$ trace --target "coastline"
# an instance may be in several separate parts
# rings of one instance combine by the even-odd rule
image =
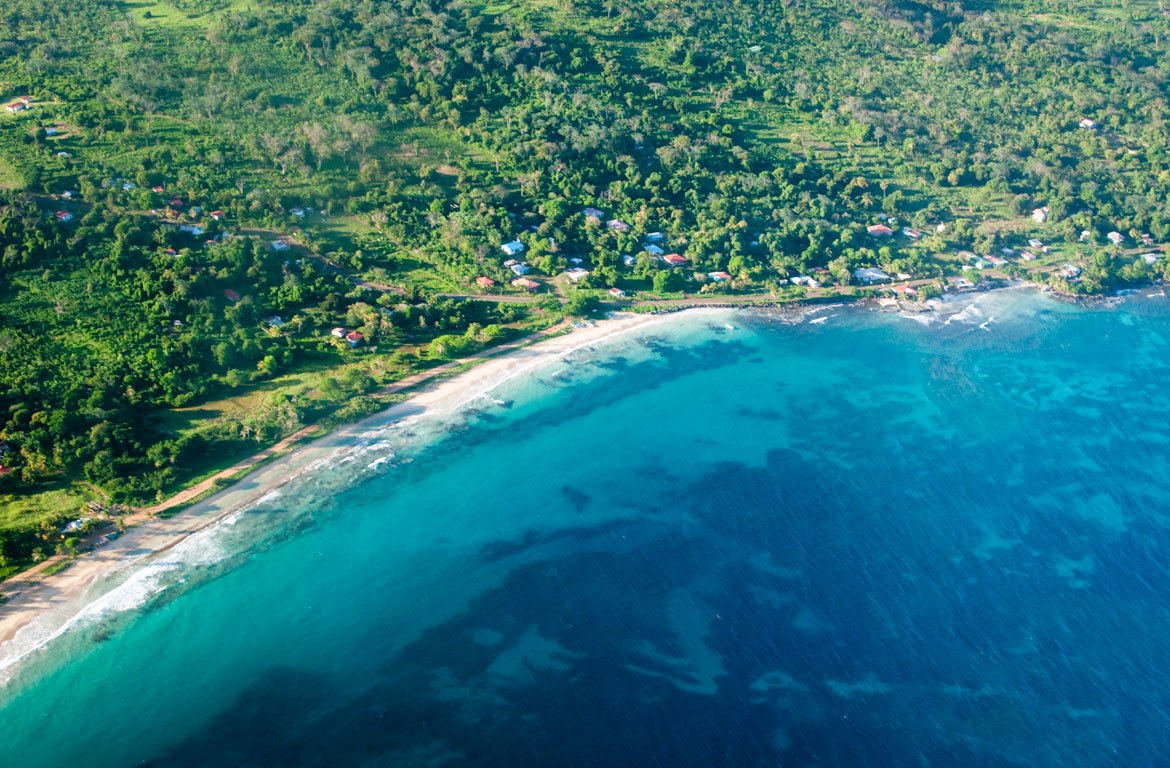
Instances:
[[[850,305],[877,308],[878,302],[865,296],[833,301],[821,300],[791,302],[715,303],[662,307],[646,313],[617,312],[591,326],[564,332],[564,324],[403,379],[379,390],[384,395],[411,390],[405,400],[387,406],[384,410],[297,444],[317,427],[309,427],[146,510],[135,513],[135,524],[117,539],[70,562],[67,568],[46,574],[30,569],[2,583],[8,600],[0,604],[0,691],[33,654],[74,627],[108,614],[132,610],[157,591],[144,584],[150,593],[131,606],[101,600],[154,563],[163,570],[178,567],[160,557],[198,534],[222,524],[230,525],[241,513],[279,494],[280,490],[301,475],[346,458],[357,447],[376,442],[387,427],[421,415],[436,417],[455,414],[502,384],[582,350],[683,315],[769,309],[803,317],[831,306]],[[1014,290],[1036,291],[1058,300],[1069,298],[1031,283],[1014,281],[960,294],[977,301],[979,296]],[[230,486],[214,491],[214,480],[230,478]],[[149,514],[177,508],[177,513],[163,519]],[[949,314],[934,310],[925,313],[943,321]]]
[[[48,574],[18,575],[4,583],[8,599],[0,605],[0,689],[32,654],[86,620],[137,606],[102,605],[102,598],[130,580],[134,574],[197,534],[223,524],[230,524],[238,515],[275,494],[305,472],[326,466],[357,446],[375,439],[386,427],[418,416],[439,417],[455,414],[504,383],[577,352],[665,321],[671,313],[619,314],[563,335],[550,328],[543,338],[520,340],[515,348],[489,350],[391,385],[384,390],[386,394],[420,386],[404,400],[374,415],[336,429],[270,461],[277,446],[261,451],[251,470],[228,487],[203,498],[168,518],[151,517],[130,527],[121,537],[73,561],[67,568]],[[470,363],[474,366],[445,379],[443,372]],[[190,499],[191,487],[175,495]],[[244,471],[238,465],[224,472]]]

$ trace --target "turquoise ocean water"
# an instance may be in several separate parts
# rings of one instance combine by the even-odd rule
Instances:
[[[1170,372],[1167,298],[1138,295],[1110,308],[1083,308],[1016,291],[984,295],[943,322],[832,307],[796,322],[762,314],[682,315],[609,346],[580,352],[488,394],[459,418],[428,424],[426,414],[290,484],[283,492],[172,556],[173,562],[111,603],[141,608],[111,613],[49,645],[0,694],[0,766],[756,766],[1130,766],[1170,764]]]

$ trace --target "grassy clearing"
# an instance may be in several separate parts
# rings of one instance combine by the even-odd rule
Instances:
[[[65,516],[74,515],[87,501],[96,500],[96,496],[83,487],[63,480],[43,484],[43,490],[33,493],[10,493],[0,494],[0,528],[6,529],[11,528],[35,527],[46,521],[53,521]]]
[[[22,189],[25,185],[25,181],[23,176],[15,165],[2,155],[0,155],[0,188],[11,189]]]
[[[190,14],[163,0],[123,0],[120,4],[128,16],[144,25],[165,28],[209,28],[216,18],[226,12],[247,10],[253,6],[249,0],[234,0],[223,7],[211,12]]]

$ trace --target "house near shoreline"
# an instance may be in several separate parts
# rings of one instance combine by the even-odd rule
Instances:
[[[870,284],[888,281],[891,279],[889,275],[880,269],[874,268],[861,268],[854,271],[854,276],[863,283]]]

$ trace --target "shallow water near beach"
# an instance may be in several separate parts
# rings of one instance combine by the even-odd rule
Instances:
[[[987,294],[927,323],[852,307],[823,308],[799,321],[755,313],[681,315],[641,333],[532,371],[475,400],[462,417],[428,424],[426,413],[329,463],[169,557],[161,593],[141,606],[80,627],[45,648],[0,694],[0,766],[524,766],[579,765],[1089,766],[1158,765],[1170,760],[1170,557],[1170,361],[1170,304],[1139,295],[1111,308],[1072,307],[1024,290]]]

